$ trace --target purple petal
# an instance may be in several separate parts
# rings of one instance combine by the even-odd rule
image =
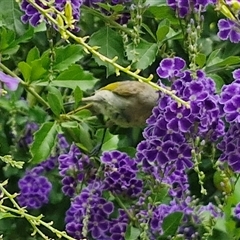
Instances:
[[[6,74],[0,71],[0,81],[4,83],[7,87],[9,90],[14,91],[18,88],[18,83],[19,85],[20,80],[16,78]]]
[[[240,79],[240,69],[235,69],[237,70],[234,70],[232,74],[233,74],[233,78],[236,79]]]

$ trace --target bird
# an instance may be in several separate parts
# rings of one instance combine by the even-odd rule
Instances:
[[[86,103],[86,105],[77,109],[71,112],[74,113],[85,108],[89,109],[93,114],[97,115],[101,114],[109,119],[109,122],[122,128],[142,127],[146,124],[146,120],[151,114],[153,107],[156,106],[159,96],[159,94],[156,89],[144,82],[127,80],[125,81],[120,81],[109,84],[103,87],[98,90],[91,96],[82,98],[82,103]]]

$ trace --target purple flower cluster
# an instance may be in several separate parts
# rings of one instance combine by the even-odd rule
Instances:
[[[30,209],[36,209],[40,208],[44,204],[48,203],[49,199],[49,194],[52,188],[52,184],[50,183],[46,177],[40,175],[44,172],[44,168],[40,166],[37,166],[30,171],[26,173],[24,177],[19,180],[18,185],[20,190],[20,194],[17,198],[18,202],[19,202],[20,206],[29,208]]]
[[[49,2],[49,5],[44,4],[44,2],[39,0],[36,0],[35,3],[45,10],[47,10],[51,11],[51,7],[57,8],[56,9],[60,12],[65,11],[66,18],[68,22],[68,25],[70,21],[71,23],[70,29],[74,28],[74,24],[79,20],[80,16],[80,8],[82,4],[82,0],[69,0],[71,1],[63,0],[59,0],[53,1],[53,3],[52,4],[50,0],[45,2]],[[34,27],[41,23],[44,19],[44,16],[33,6],[28,1],[24,0],[21,3],[21,8],[25,13],[22,17],[21,19],[23,23],[25,23],[29,22]],[[56,17],[56,13],[52,13],[52,15]],[[68,12],[67,11],[72,11],[70,12],[72,13]],[[69,7],[66,6],[68,5]]]
[[[159,101],[158,105],[153,109],[152,114],[147,121],[148,125],[143,132],[144,140],[138,144],[136,157],[137,161],[141,164],[144,171],[153,174],[158,181],[162,181],[162,176],[163,172],[168,173],[172,173],[176,170],[181,172],[189,169],[193,167],[192,156],[193,142],[196,137],[200,137],[206,140],[215,140],[224,135],[224,123],[221,119],[222,113],[219,102],[219,98],[216,94],[215,85],[214,81],[206,76],[203,71],[197,71],[194,79],[190,71],[184,69],[186,62],[182,59],[177,57],[172,59],[164,59],[159,65],[157,72],[160,78],[166,78],[172,82],[172,88],[178,96],[190,103],[190,108],[178,105],[175,100],[168,96],[162,96]]]
[[[199,139],[199,143],[203,138],[206,145],[210,142],[217,141],[223,137],[225,133],[225,125],[222,119],[224,115],[220,101],[220,97],[216,94],[216,89],[214,81],[210,78],[206,76],[204,72],[199,70],[193,73],[185,69],[186,64],[184,60],[178,57],[162,60],[157,69],[157,73],[160,78],[164,78],[168,80],[172,83],[171,88],[179,97],[189,103],[190,108],[180,105],[170,97],[162,94],[160,98],[157,106],[153,109],[152,114],[147,121],[147,126],[144,130],[143,135],[145,139],[137,145],[136,159],[142,171],[152,176],[157,184],[159,183],[168,188],[168,194],[173,200],[168,204],[163,204],[147,207],[153,208],[151,218],[145,210],[139,212],[140,219],[151,219],[150,224],[150,234],[153,240],[164,232],[162,226],[165,218],[170,214],[177,212],[183,213],[183,219],[177,232],[183,235],[185,239],[197,239],[198,229],[194,227],[201,223],[200,215],[202,211],[211,210],[212,217],[218,214],[215,208],[211,203],[208,207],[197,209],[190,195],[187,172],[194,167],[193,154],[199,147],[194,140]]]
[[[82,154],[78,147],[74,144],[72,144],[68,152],[63,154],[59,155],[58,159],[59,165],[59,174],[63,177],[62,182],[62,186],[63,184],[62,190],[64,194],[70,197],[73,197],[76,193],[77,186],[82,182],[84,178],[87,180],[86,175],[85,177],[86,171],[86,167],[89,166],[90,162],[89,158],[86,155]]]
[[[43,174],[53,170],[56,168],[58,161],[58,154],[65,152],[70,147],[65,138],[62,134],[58,134],[58,143],[55,150],[55,153],[51,155],[48,159],[40,163],[35,167],[27,171],[24,176],[19,180],[18,185],[20,190],[20,194],[17,199],[20,205],[26,207],[30,209],[36,209],[41,207],[48,202],[49,194],[52,188],[52,184],[49,181]],[[26,132],[25,136],[21,140],[21,144],[26,144],[26,145],[30,144],[33,140],[33,135],[32,137],[33,132],[38,129],[38,125],[35,123],[29,123],[26,128]]]
[[[100,159],[104,166],[104,189],[109,190],[117,194],[122,194],[126,195],[130,197],[137,197],[142,192],[143,184],[142,180],[137,178],[137,172],[138,170],[136,162],[132,159],[125,153],[118,151],[111,151],[109,152],[104,152]]]
[[[216,2],[216,0],[196,0],[192,1],[184,0],[167,0],[167,5],[177,12],[179,17],[183,18],[185,17],[194,11],[199,11],[203,12],[205,11],[207,6],[211,4],[215,4]]]
[[[75,197],[70,207],[66,213],[65,221],[66,223],[66,231],[73,237],[78,240],[90,237],[94,239],[105,239],[103,240],[112,239],[116,239],[123,240],[127,226],[127,217],[124,211],[120,210],[117,218],[113,219],[109,216],[114,212],[114,207],[113,203],[108,201],[102,197],[103,189],[103,185],[98,181],[90,184],[84,189],[81,192],[77,197]]]

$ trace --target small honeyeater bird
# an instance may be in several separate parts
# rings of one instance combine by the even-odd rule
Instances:
[[[135,127],[141,127],[146,124],[146,120],[151,114],[153,107],[156,106],[159,97],[159,93],[153,87],[146,83],[137,81],[119,81],[107,85],[97,90],[93,96],[82,98],[82,102],[88,104],[73,111],[76,112],[86,107],[96,115],[101,114],[109,119],[111,123],[119,126],[124,128]]]

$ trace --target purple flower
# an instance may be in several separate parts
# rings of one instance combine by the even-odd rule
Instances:
[[[58,145],[60,149],[61,152],[63,152],[70,147],[70,146],[65,137],[63,134],[59,134],[58,137]]]
[[[71,197],[73,197],[76,190],[77,183],[75,178],[68,176],[67,176],[63,178],[62,181],[62,186],[63,184],[62,190],[65,195]]]
[[[3,82],[9,90],[13,91],[17,90],[18,86],[18,85],[20,81],[18,78],[14,77],[11,76],[4,73],[0,71],[0,82]]]
[[[172,130],[175,132],[179,132],[185,133],[189,131],[193,124],[193,119],[191,114],[191,110],[185,107],[180,107],[179,108],[178,103],[174,102],[166,109],[165,115],[165,118],[168,123],[167,126],[167,128]]]
[[[235,208],[234,211],[234,216],[240,220],[240,203],[238,203]]]
[[[169,58],[163,59],[160,63],[158,68],[157,69],[157,73],[160,78],[171,78],[169,79],[176,77],[181,77],[182,75],[182,71],[185,67],[186,64],[184,60],[178,57],[173,57],[175,58]]]
[[[234,43],[238,43],[240,41],[239,24],[229,19],[220,19],[218,23],[219,33],[218,31],[218,36],[221,40],[225,40],[229,39],[230,41]]]
[[[234,83],[235,82],[239,83],[240,77],[240,69],[235,69],[237,70],[234,70],[232,74],[233,74],[233,78],[235,79]]]
[[[50,171],[54,169],[55,169],[55,168],[57,165],[57,156],[50,156],[48,159],[40,163],[39,165],[43,167],[45,171]]]
[[[105,236],[105,232],[109,230],[109,222],[107,221],[106,220],[104,216],[97,214],[95,214],[90,217],[88,228],[91,233],[92,237],[95,239],[99,239],[101,237]]]

